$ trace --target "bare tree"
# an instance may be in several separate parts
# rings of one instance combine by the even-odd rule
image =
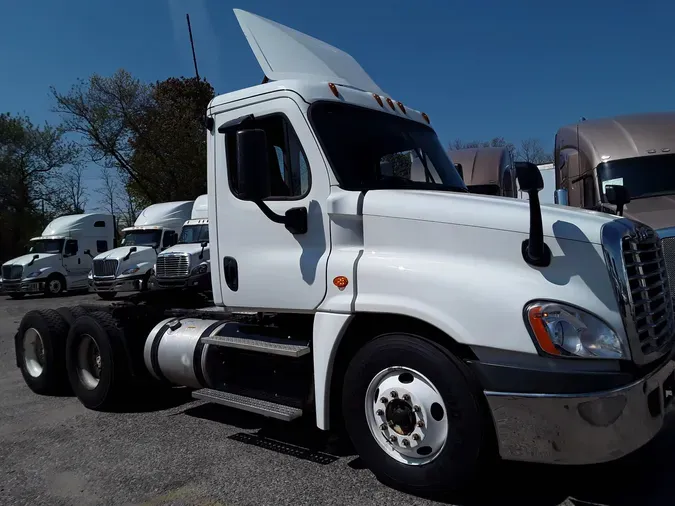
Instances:
[[[101,189],[102,197],[101,202],[102,204],[101,209],[106,212],[115,215],[119,213],[120,189],[120,185],[118,180],[110,168],[104,166],[101,170],[101,180],[102,184]]]
[[[529,138],[521,141],[521,145],[517,152],[517,156],[518,160],[539,164],[549,163],[553,160],[551,154],[546,151],[539,140],[535,138]]]
[[[74,163],[55,176],[50,193],[43,197],[55,214],[75,214],[84,213],[88,199],[88,194],[84,182],[84,165],[78,161]]]
[[[450,151],[472,148],[495,147],[502,147],[507,149],[514,159],[516,154],[516,149],[513,143],[508,142],[502,137],[496,137],[488,141],[478,141],[474,140],[470,141],[463,141],[460,139],[456,139],[450,142],[448,149]]]

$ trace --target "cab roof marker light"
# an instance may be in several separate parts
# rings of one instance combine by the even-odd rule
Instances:
[[[384,107],[384,105],[381,97],[377,94],[373,93],[373,96],[377,102],[381,107]]]
[[[425,121],[429,124],[430,124],[430,119],[428,115],[426,113],[422,112],[421,115]]]
[[[394,103],[391,98],[386,98],[386,100],[389,106],[391,107],[392,111],[395,111],[395,107]]]
[[[402,102],[398,101],[397,104],[403,113],[407,115],[406,110]]]

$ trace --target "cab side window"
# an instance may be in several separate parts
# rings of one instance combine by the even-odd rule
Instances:
[[[97,253],[102,253],[108,250],[108,244],[106,240],[98,240],[96,241]]]
[[[308,194],[311,184],[311,176],[308,162],[299,140],[288,120],[282,114],[274,114],[247,121],[244,128],[263,129],[267,135],[268,157],[270,168],[271,194],[268,200],[300,199]],[[229,182],[232,193],[238,197],[238,190],[236,146],[236,132],[242,127],[234,127],[227,131],[225,136]]]
[[[172,231],[166,231],[164,234],[162,245],[163,248],[167,248],[172,246],[176,244],[177,242],[177,236],[176,232]]]
[[[67,240],[65,244],[64,251],[64,256],[72,256],[77,254],[78,252],[78,244],[77,240]]]

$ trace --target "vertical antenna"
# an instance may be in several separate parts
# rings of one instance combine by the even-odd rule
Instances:
[[[186,14],[186,16],[188,28],[190,40],[192,52],[194,65],[195,69],[195,73],[198,80],[199,81],[200,79],[198,71],[197,63],[192,33],[190,21],[189,14]]]

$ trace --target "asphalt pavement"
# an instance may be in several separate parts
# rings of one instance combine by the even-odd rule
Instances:
[[[638,452],[616,463],[579,468],[503,463],[482,478],[481,488],[453,498],[423,498],[411,496],[381,485],[365,467],[344,439],[315,430],[310,419],[287,424],[190,399],[189,393],[180,388],[131,407],[128,412],[102,413],[87,410],[73,397],[45,397],[30,392],[15,364],[12,338],[23,314],[30,309],[64,306],[99,300],[93,295],[66,296],[55,299],[32,297],[17,301],[0,296],[0,505],[127,505],[271,505],[375,505],[379,506],[449,504],[474,505],[632,505],[650,506],[675,503],[675,428],[674,422],[658,438]]]

